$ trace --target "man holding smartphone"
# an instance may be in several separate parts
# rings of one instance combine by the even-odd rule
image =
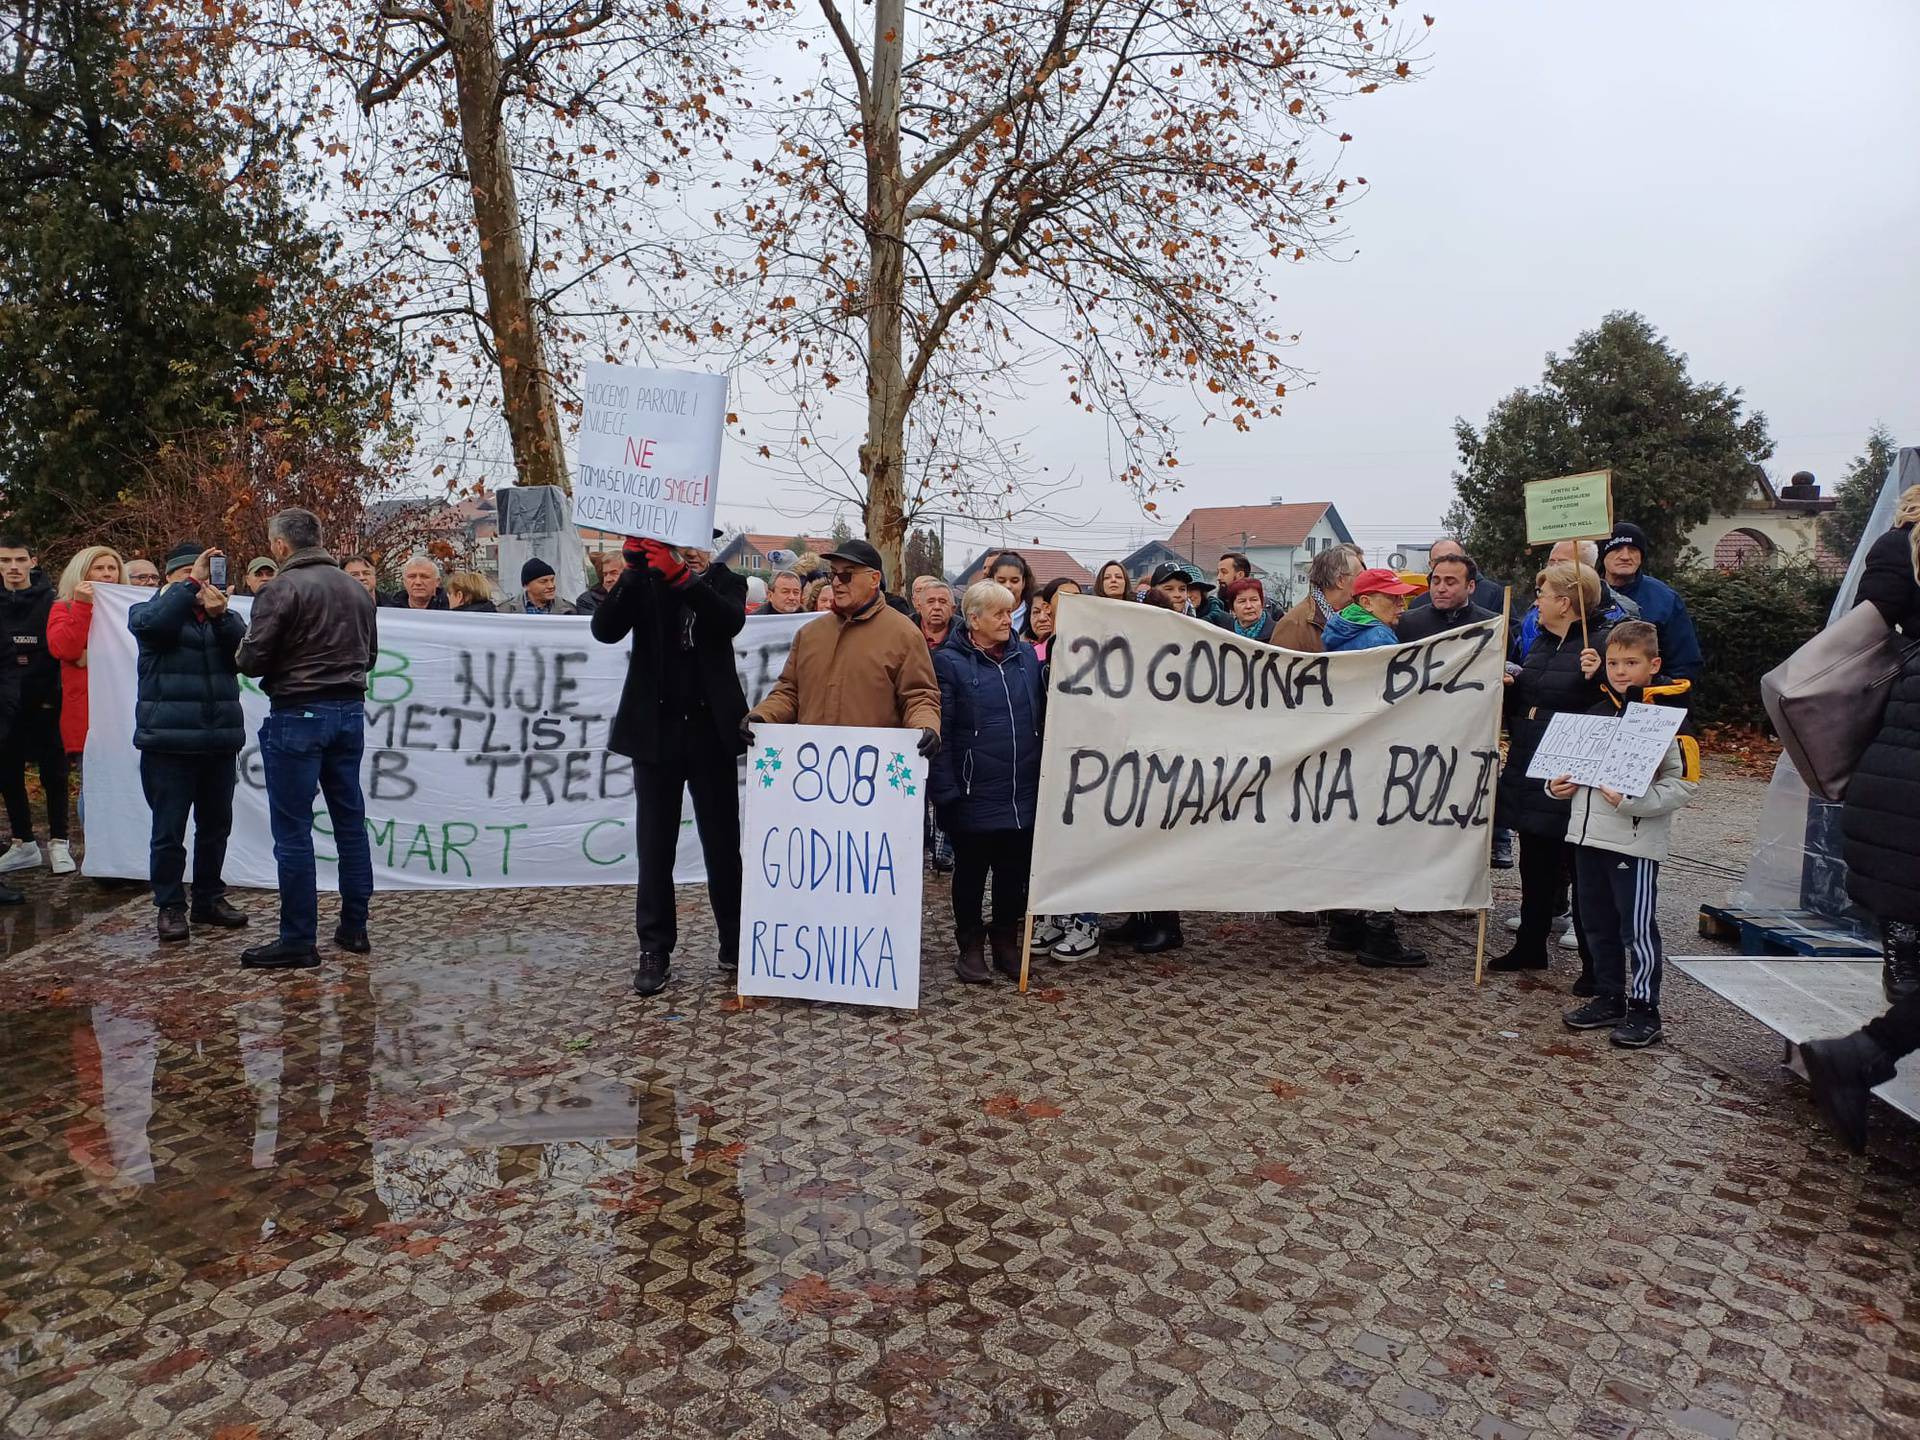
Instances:
[[[374,882],[359,770],[365,743],[365,693],[377,654],[375,601],[361,584],[345,573],[324,546],[321,522],[309,511],[289,508],[272,517],[267,533],[279,571],[276,580],[256,597],[236,661],[242,673],[259,677],[272,709],[259,733],[280,892],[279,936],[242,953],[243,968],[290,969],[317,967],[317,888],[313,834],[315,792],[325,796],[337,853],[340,917],[332,939],[339,950],[369,952],[368,913]]]
[[[142,788],[152,813],[150,877],[157,914],[157,938],[162,945],[188,941],[192,925],[234,930],[249,920],[226,900],[222,871],[231,827],[237,756],[245,741],[235,656],[245,629],[218,583],[224,577],[225,557],[190,540],[174,545],[166,559],[166,584],[130,611],[127,623],[137,642],[137,690],[134,745],[139,750]],[[185,886],[187,825],[191,816],[195,831],[190,913]]]

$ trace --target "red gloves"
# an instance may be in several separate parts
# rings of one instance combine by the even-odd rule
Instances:
[[[649,538],[630,538],[624,543],[623,552],[629,566],[643,565],[670,586],[677,588],[689,583],[692,578],[691,573],[670,547],[659,541]]]

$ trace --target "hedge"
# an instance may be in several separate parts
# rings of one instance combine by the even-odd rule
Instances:
[[[1693,715],[1699,724],[1767,724],[1760,697],[1759,679],[1823,627],[1840,583],[1806,559],[1751,563],[1726,571],[1705,567],[1684,570],[1669,579],[1684,597],[1697,627],[1706,667],[1694,690]]]

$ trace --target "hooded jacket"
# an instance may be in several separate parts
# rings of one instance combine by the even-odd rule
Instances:
[[[43,573],[33,569],[28,587],[20,590],[0,589],[0,625],[4,625],[13,641],[22,712],[58,712],[61,685],[59,664],[46,645],[46,629],[55,592]]]
[[[1694,623],[1682,596],[1665,582],[1641,572],[1625,583],[1612,586],[1613,593],[1636,606],[1639,618],[1655,625],[1659,633],[1663,672],[1676,679],[1691,680],[1698,678],[1704,668],[1704,660]]]
[[[1327,622],[1321,637],[1326,652],[1352,651],[1392,646],[1402,643],[1391,626],[1380,620],[1355,602],[1348,606]]]
[[[1553,798],[1541,781],[1528,778],[1526,772],[1553,716],[1560,712],[1586,713],[1598,702],[1604,681],[1604,666],[1590,680],[1581,673],[1582,634],[1577,622],[1561,638],[1542,628],[1504,700],[1509,746],[1498,784],[1496,825],[1531,835],[1560,838],[1566,833],[1571,801]],[[1588,645],[1604,656],[1610,624],[1597,610],[1587,615]]]
[[[191,581],[179,581],[163,586],[151,599],[132,606],[127,623],[137,642],[137,692],[133,743],[137,749],[179,754],[237,754],[245,745],[245,729],[235,656],[247,627],[230,608],[211,618],[197,607],[198,587]]]
[[[1565,838],[1572,844],[1662,862],[1667,858],[1674,814],[1684,807],[1697,788],[1701,773],[1699,744],[1690,731],[1690,722],[1683,722],[1681,733],[1671,743],[1646,791],[1640,797],[1624,798],[1616,808],[1591,787],[1580,787],[1568,803],[1571,809]],[[1631,702],[1685,708],[1690,695],[1690,682],[1662,675],[1646,687],[1634,687],[1619,695],[1603,683],[1602,698],[1589,713],[1619,716]]]
[[[966,626],[958,623],[932,657],[941,696],[942,747],[931,763],[928,785],[944,831],[963,833],[1032,829],[1036,823],[1044,698],[1041,664],[1031,645],[1014,635],[997,661],[976,644]]]

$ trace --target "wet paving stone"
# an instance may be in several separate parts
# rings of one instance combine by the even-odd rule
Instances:
[[[1559,1027],[1563,981],[1471,988],[1469,928],[1457,916],[1408,923],[1440,962],[1422,974],[1377,974],[1325,953],[1314,934],[1249,917],[1190,917],[1186,951],[1147,964],[1121,950],[1080,966],[1047,966],[1033,996],[961,987],[932,959],[919,1013],[737,1002],[714,969],[704,907],[684,896],[689,951],[665,996],[631,996],[625,892],[570,890],[380,897],[375,952],[290,976],[243,975],[228,941],[155,951],[146,905],[71,910],[0,967],[0,1430],[6,1436],[1129,1436],[1902,1436],[1920,1413],[1911,1135],[1855,1162],[1811,1127],[1803,1094],[1760,1070],[1701,993],[1675,984],[1667,1048],[1629,1057]],[[944,896],[930,890],[929,955],[947,943]]]

